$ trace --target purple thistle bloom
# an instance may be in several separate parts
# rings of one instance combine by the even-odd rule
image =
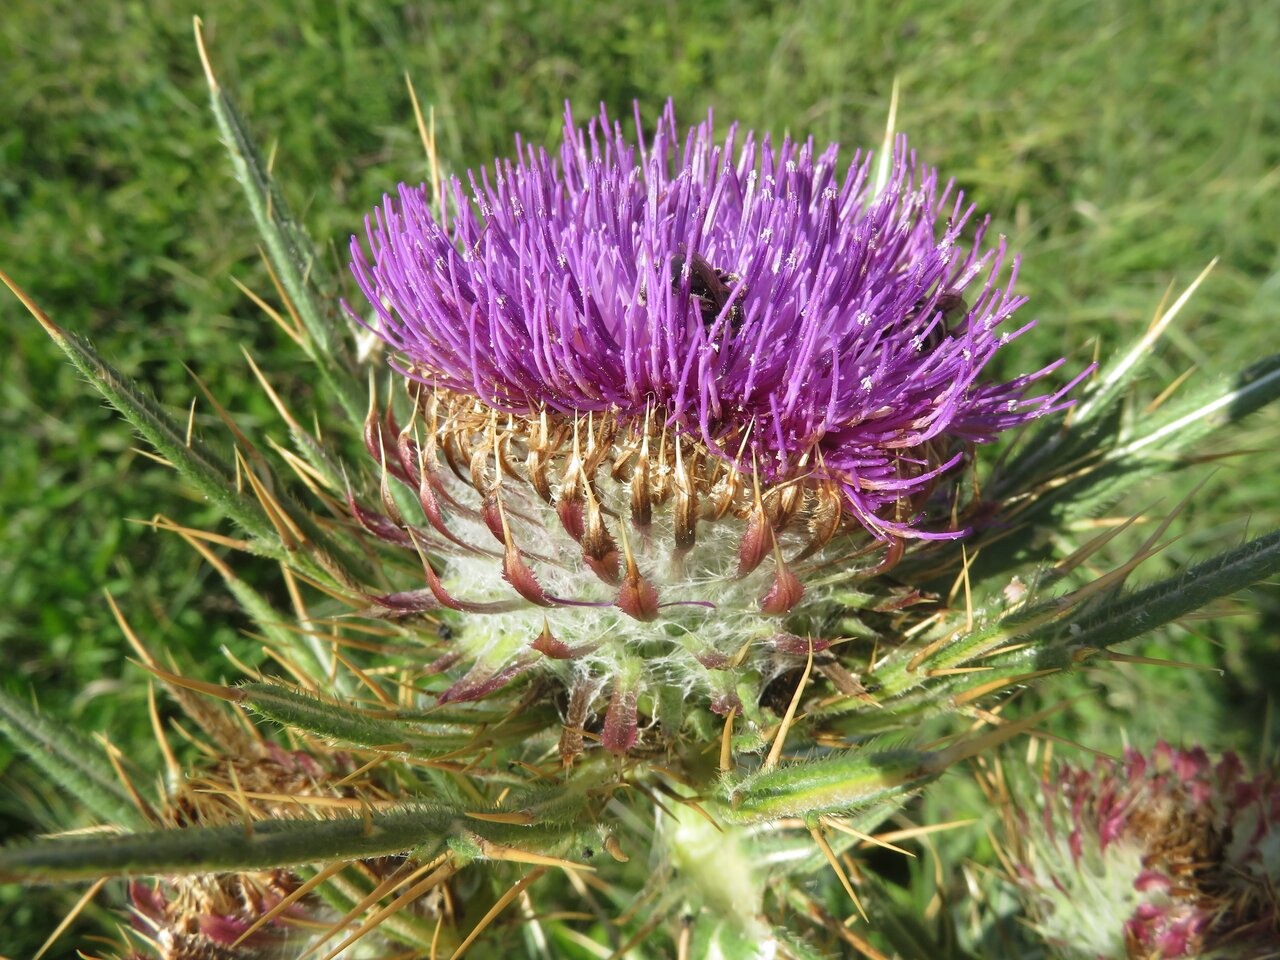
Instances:
[[[1031,327],[1007,322],[1026,299],[1012,294],[1016,257],[1006,286],[997,285],[1006,250],[1003,238],[984,247],[988,220],[975,223],[970,242],[961,238],[975,211],[951,183],[939,189],[937,172],[919,163],[899,136],[885,184],[877,190],[871,153],[857,152],[842,173],[835,144],[816,154],[813,140],[773,142],[733,128],[716,143],[710,117],[681,138],[670,103],[646,146],[637,111],[635,144],[604,113],[581,129],[567,109],[559,157],[517,142],[518,157],[451,183],[451,209],[433,208],[427,186],[400,186],[365,223],[373,262],[353,236],[351,270],[376,313],[373,330],[403,356],[405,375],[513,415],[610,413],[621,422],[650,416],[768,485],[805,475],[836,486],[848,511],[877,536],[955,536],[918,530],[919,517],[893,514],[905,502],[914,516],[937,478],[963,460],[967,443],[985,441],[1064,405],[1067,389],[1029,398],[1027,388],[1059,364],[998,384],[980,376],[999,348]]]

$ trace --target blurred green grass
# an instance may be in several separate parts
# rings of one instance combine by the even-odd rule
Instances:
[[[1150,394],[1194,364],[1201,373],[1230,372],[1276,349],[1280,219],[1280,2],[1190,2],[816,2],[576,3],[565,0],[405,3],[347,0],[259,4],[236,0],[85,3],[9,0],[0,26],[0,263],[63,325],[90,335],[104,355],[178,409],[195,393],[184,360],[250,428],[277,428],[238,351],[245,344],[302,410],[324,402],[300,382],[303,361],[229,281],[270,289],[257,261],[255,234],[213,128],[191,35],[191,14],[201,13],[216,66],[263,142],[276,144],[275,169],[299,215],[334,258],[384,189],[426,174],[402,75],[436,108],[445,161],[460,169],[508,152],[515,132],[554,142],[565,98],[585,117],[602,101],[624,115],[636,99],[649,115],[670,95],[687,122],[713,107],[721,120],[860,146],[879,143],[894,77],[903,90],[899,123],[923,158],[956,179],[1025,257],[1019,284],[1040,322],[1020,366],[1068,353],[1084,362],[1098,337],[1104,351],[1144,327],[1169,282],[1187,283],[1213,255],[1222,260],[1161,351]],[[134,452],[129,428],[104,407],[14,301],[1,297],[0,318],[10,344],[0,357],[0,649],[6,686],[36,692],[44,708],[147,753],[145,693],[133,676],[101,591],[110,589],[142,635],[195,663],[220,663],[219,645],[253,656],[240,619],[211,571],[181,543],[130,521],[163,512],[196,526],[216,521],[162,469]],[[1152,640],[1155,655],[1225,665],[1229,677],[1135,668],[1080,678],[1052,694],[1100,687],[1104,697],[1083,701],[1063,730],[1106,748],[1161,731],[1218,746],[1256,747],[1277,652],[1278,594],[1266,587],[1239,602],[1243,615]],[[1246,459],[1226,462],[1189,508],[1185,536],[1162,562],[1181,564],[1280,520],[1274,411],[1222,446],[1263,448]],[[0,928],[45,927],[43,898],[0,901]],[[0,832],[28,829],[29,805],[0,800]],[[1170,505],[1203,472],[1145,496]],[[1151,706],[1184,703],[1176,725]],[[199,426],[220,429],[205,404]]]

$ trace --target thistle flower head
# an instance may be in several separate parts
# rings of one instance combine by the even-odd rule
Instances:
[[[1024,300],[999,281],[1005,245],[985,246],[987,223],[899,141],[880,175],[870,153],[839,166],[837,148],[730,132],[717,143],[709,120],[681,136],[669,105],[650,140],[631,140],[605,114],[581,129],[567,112],[559,156],[519,144],[518,157],[435,190],[403,186],[367,219],[365,241],[352,237],[352,271],[374,311],[369,326],[395,349],[414,401],[405,426],[371,411],[365,439],[383,471],[381,511],[350,497],[350,511],[374,535],[444,561],[425,565],[426,588],[376,598],[376,606],[396,614],[446,608],[467,614],[454,655],[472,666],[440,699],[474,700],[543,658],[569,685],[569,730],[580,726],[598,695],[609,699],[600,738],[610,749],[627,750],[657,691],[701,692],[713,710],[752,709],[738,693],[744,671],[764,682],[803,663],[810,642],[784,630],[782,619],[807,603],[814,651],[826,649],[820,611],[833,583],[892,564],[908,539],[958,537],[977,498],[961,497],[958,476],[974,445],[1062,405],[1063,392],[1031,397],[1027,388],[1053,367],[1002,383],[984,381],[983,370],[1006,341],[1028,329],[1008,322]],[[392,481],[416,493],[420,516],[405,518]],[[838,666],[831,669],[842,695],[857,692],[856,680]],[[580,733],[563,746],[569,756],[580,748]]]
[[[635,142],[604,114],[581,129],[567,110],[559,156],[518,143],[518,156],[453,182],[436,207],[427,188],[402,185],[366,222],[372,264],[360,240],[352,238],[352,270],[376,314],[372,328],[402,355],[405,373],[440,391],[517,420],[596,418],[642,436],[657,426],[698,447],[710,462],[770,486],[804,477],[807,487],[829,486],[859,523],[879,534],[925,535],[918,510],[905,506],[962,459],[965,442],[986,441],[1055,407],[1063,393],[1029,398],[1025,391],[1046,369],[1003,383],[984,382],[983,371],[1001,346],[1029,328],[1009,323],[1022,299],[999,276],[1006,254],[1004,240],[986,246],[987,222],[899,140],[881,183],[870,153],[858,152],[842,167],[836,145],[817,152],[813,140],[773,142],[733,128],[717,143],[710,118],[682,136],[669,104],[646,145],[637,112]]]
[[[1280,938],[1280,904],[1276,894],[1280,873],[1280,786],[1271,775],[1249,776],[1234,753],[1214,764],[1202,749],[1182,750],[1161,742],[1147,755],[1129,749],[1119,764],[1101,760],[1092,770],[1062,765],[1043,786],[1044,808],[1039,824],[1020,811],[1011,843],[1019,861],[1016,880],[1027,894],[1037,928],[1065,957],[1148,958],[1214,957],[1247,958],[1273,955]]]

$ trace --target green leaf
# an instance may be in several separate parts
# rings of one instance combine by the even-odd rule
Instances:
[[[1272,355],[1232,378],[1205,384],[1182,401],[1168,405],[1117,435],[1115,445],[1103,451],[1097,465],[1080,477],[1044,494],[1028,514],[1028,518],[1053,514],[1057,522],[1068,522],[1100,513],[1141,480],[1179,466],[1174,458],[1280,398],[1280,355]]]
[[[256,502],[237,489],[233,469],[196,437],[188,444],[185,432],[157,402],[103,359],[87,341],[55,324],[31,298],[6,275],[0,272],[0,278],[18,298],[75,366],[90,382],[180,474],[218,509],[258,540],[263,552],[278,558],[284,555],[283,546],[270,522]]]
[[[435,806],[415,804],[358,818],[326,820],[268,820],[253,822],[251,831],[240,825],[161,830],[113,837],[77,837],[43,841],[0,849],[0,882],[51,882],[83,880],[109,876],[183,875],[268,869],[396,854],[419,849],[435,850],[443,841],[459,813]]]
[[[145,820],[134,804],[110,765],[102,756],[101,748],[71,728],[45,719],[0,688],[0,731],[42,771],[71,797],[83,803],[103,822],[129,828],[137,828],[147,825]]]
[[[1104,460],[1111,463],[1139,456],[1167,455],[1183,451],[1224,428],[1232,425],[1280,398],[1280,353],[1266,358],[1251,366],[1233,378],[1208,383],[1180,402],[1169,404],[1142,421],[1140,429],[1129,432],[1118,446],[1106,453]]]
[[[1058,527],[1101,514],[1143,481],[1186,466],[1179,457],[1255,412],[1280,399],[1280,355],[1272,355],[1233,377],[1210,381],[1179,402],[1172,403],[1103,438],[1093,437],[1094,447],[1070,445],[1072,456],[1088,457],[1091,463],[1073,478],[1038,492],[1028,507],[1016,516],[1020,525]],[[1004,530],[996,530],[993,543],[985,546],[970,572],[977,579],[987,578],[1025,559],[1030,538],[1004,536]],[[1002,475],[993,488],[1007,493],[1008,486]]]
[[[1031,488],[1037,479],[1052,475],[1069,464],[1103,447],[1114,446],[1116,433],[1120,428],[1120,412],[1132,386],[1148,368],[1156,342],[1216,265],[1216,260],[1209,264],[1169,308],[1162,313],[1142,336],[1100,368],[1074,406],[1047,419],[993,479],[989,492],[1000,498]]]
[[[364,747],[395,748],[418,757],[437,757],[466,747],[477,742],[473,733],[424,728],[421,723],[412,724],[374,717],[355,707],[335,704],[273,684],[254,682],[235,688],[240,702],[254,712],[280,723],[331,740]]]
[[[327,391],[339,401],[348,417],[357,425],[364,421],[364,404],[354,376],[354,365],[336,310],[337,290],[303,229],[293,217],[244,120],[228,93],[220,86],[210,66],[197,19],[196,37],[206,74],[213,113],[279,283],[306,331],[304,348],[321,373]]]
[[[856,811],[917,789],[936,777],[941,771],[935,761],[939,755],[906,750],[872,752],[866,749],[818,758],[748,775],[740,780],[724,782],[719,792],[720,805],[716,809],[717,816],[728,822],[751,823],[787,817]]]
[[[1122,594],[1069,626],[1068,640],[1075,647],[1107,648],[1135,638],[1176,620],[1217,600],[1280,573],[1280,531],[1274,531],[1217,556],[1177,575],[1142,589]]]
[[[235,688],[237,699],[247,708],[278,723],[334,741],[364,747],[381,748],[410,753],[417,758],[433,758],[460,751],[477,750],[494,743],[519,744],[528,736],[543,730],[557,718],[551,705],[533,707],[493,723],[494,711],[479,709],[472,720],[465,711],[451,709],[435,712],[385,710],[376,712],[327,701],[271,683],[251,682]],[[513,776],[513,782],[523,782]]]

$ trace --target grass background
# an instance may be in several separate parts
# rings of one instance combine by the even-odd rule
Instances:
[[[255,233],[214,131],[191,35],[191,14],[201,13],[215,64],[262,142],[276,145],[275,171],[312,236],[334,256],[384,190],[426,174],[402,75],[409,71],[423,100],[435,104],[445,160],[458,169],[508,152],[514,132],[554,142],[565,99],[584,117],[602,101],[624,115],[636,99],[650,116],[669,95],[686,122],[713,106],[719,119],[861,146],[880,142],[893,78],[902,84],[899,123],[923,158],[957,180],[1025,257],[1020,283],[1042,325],[1024,344],[1021,367],[1068,352],[1084,363],[1098,338],[1104,352],[1146,325],[1168,283],[1186,284],[1213,255],[1222,260],[1160,352],[1150,394],[1193,365],[1200,375],[1231,372],[1276,349],[1280,219],[1280,3],[906,0],[890,4],[829,0],[796,3],[513,0],[445,3],[323,2],[10,0],[0,21],[0,262],[60,324],[90,335],[104,355],[178,409],[195,393],[184,361],[250,429],[276,427],[239,353],[245,344],[297,405],[325,404],[300,381],[305,362],[229,281],[270,289],[257,261]],[[137,455],[129,428],[99,402],[14,300],[0,298],[0,600],[0,683],[38,695],[42,707],[148,755],[145,698],[101,593],[110,589],[141,634],[192,662],[217,661],[220,645],[251,654],[235,609],[211,571],[184,545],[131,521],[163,512],[193,525],[217,523],[164,469]],[[1237,617],[1178,628],[1148,642],[1142,652],[1224,666],[1226,675],[1120,668],[1052,687],[1054,697],[1091,688],[1062,729],[1106,750],[1161,735],[1257,752],[1272,731],[1266,693],[1280,666],[1280,593],[1264,586],[1236,603]],[[1277,411],[1267,411],[1219,446],[1259,449],[1219,467],[1188,509],[1184,537],[1160,563],[1183,564],[1278,522]],[[68,893],[0,891],[0,953],[22,956],[47,933]],[[34,789],[0,742],[0,837],[66,818],[61,801]],[[1204,471],[1142,496],[1169,504]],[[199,426],[219,429],[204,405]]]

